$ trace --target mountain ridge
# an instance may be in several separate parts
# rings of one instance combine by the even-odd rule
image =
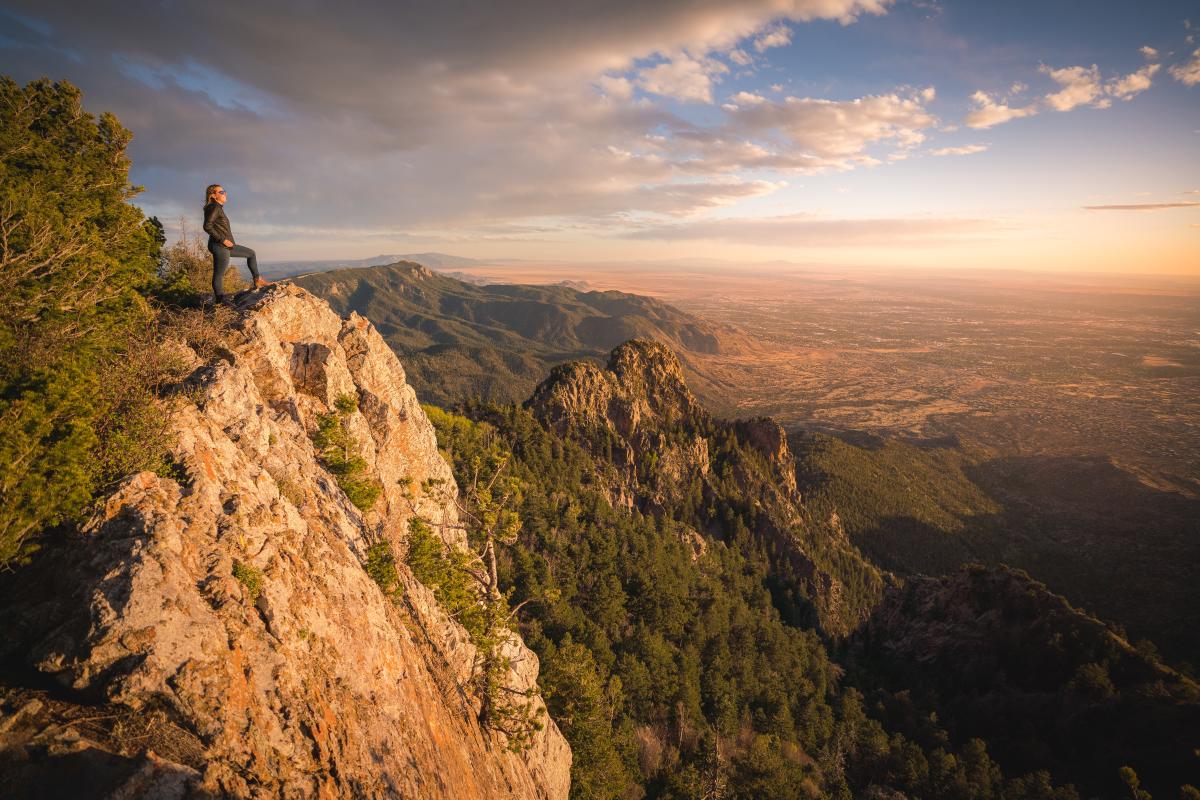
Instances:
[[[356,312],[369,317],[404,361],[415,387],[427,401],[447,407],[471,398],[509,402],[522,402],[555,364],[582,358],[603,358],[614,346],[633,338],[651,338],[668,344],[681,353],[690,378],[705,392],[713,384],[694,355],[743,351],[754,346],[742,332],[700,320],[656,299],[617,291],[585,291],[562,285],[493,284],[482,286],[466,283],[411,262],[300,276],[292,281],[326,300],[340,314]]]

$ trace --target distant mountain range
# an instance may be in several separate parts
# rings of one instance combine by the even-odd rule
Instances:
[[[464,267],[479,266],[486,263],[478,260],[436,252],[409,254],[384,254],[362,259],[349,259],[264,262],[261,266],[262,273],[269,279],[278,279],[313,273],[325,272],[330,270],[360,268],[391,264],[404,261],[418,263],[433,270],[446,271]],[[459,273],[454,273],[456,277],[474,282],[479,279],[471,279]]]
[[[508,402],[523,401],[554,364],[590,357],[598,361],[618,344],[635,337],[663,342],[680,354],[692,384],[703,397],[716,389],[691,355],[739,352],[751,346],[748,339],[736,329],[703,321],[653,298],[614,291],[583,291],[568,285],[472,284],[411,261],[298,275],[293,282],[324,298],[342,315],[354,311],[371,319],[405,364],[410,379],[423,401],[446,406],[471,398]]]

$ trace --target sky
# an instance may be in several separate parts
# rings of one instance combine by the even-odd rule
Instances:
[[[197,228],[206,184],[225,185],[235,238],[257,250],[261,260],[361,258],[389,252],[441,251],[469,257],[573,263],[699,259],[904,268],[990,268],[1200,275],[1200,0],[983,2],[968,0],[552,0],[380,2],[79,2],[0,0],[0,72],[22,83],[42,76],[80,86],[87,111],[113,111],[134,134],[132,180],[146,189],[135,201],[178,236],[180,219]]]

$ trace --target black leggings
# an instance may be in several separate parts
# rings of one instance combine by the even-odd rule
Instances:
[[[237,244],[229,248],[218,242],[209,241],[208,248],[213,258],[213,287],[215,298],[220,299],[224,296],[223,287],[224,276],[231,257],[245,258],[253,279],[257,280],[259,276],[255,251],[247,247]]]

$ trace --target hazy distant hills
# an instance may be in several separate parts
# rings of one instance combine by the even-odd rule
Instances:
[[[391,264],[403,261],[415,262],[435,270],[443,271],[478,265],[485,263],[474,259],[433,252],[409,254],[384,254],[362,259],[340,259],[328,260],[267,262],[260,265],[262,273],[269,279],[277,279],[338,269],[350,269]],[[454,276],[464,278],[460,273]]]
[[[689,363],[689,354],[733,353],[748,346],[746,338],[730,327],[708,323],[652,298],[614,291],[584,291],[564,285],[471,284],[433,271],[415,262],[403,262],[303,275],[293,281],[325,299],[342,315],[355,311],[371,319],[404,363],[422,401],[446,405],[474,397],[505,402],[523,401],[554,364],[578,358],[601,358],[619,343],[636,338],[658,340],[679,353],[694,384],[703,395],[710,382]]]

